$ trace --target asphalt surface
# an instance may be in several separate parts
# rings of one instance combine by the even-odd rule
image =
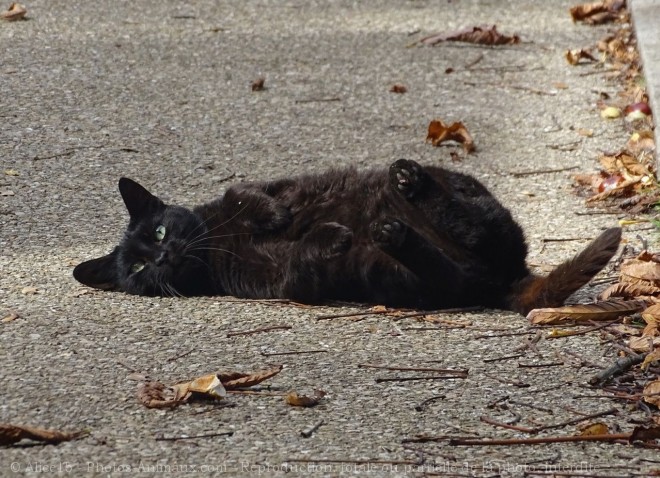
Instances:
[[[201,1],[83,2],[35,0],[27,4],[29,21],[0,24],[0,316],[14,309],[21,317],[0,324],[0,421],[68,431],[87,430],[87,437],[57,445],[17,445],[0,450],[0,476],[213,475],[242,476],[421,476],[426,472],[471,476],[523,476],[525,472],[566,470],[600,476],[644,475],[659,467],[657,452],[615,444],[589,443],[528,446],[454,447],[445,443],[402,443],[420,434],[511,438],[529,435],[482,423],[481,416],[529,427],[560,422],[615,407],[620,414],[599,419],[625,433],[643,413],[608,399],[587,398],[601,393],[585,384],[591,375],[614,360],[616,352],[594,334],[538,342],[537,349],[520,348],[533,333],[522,316],[497,310],[438,316],[439,323],[374,316],[317,320],[320,315],[361,311],[361,307],[309,308],[217,298],[159,299],[88,290],[75,282],[70,273],[76,263],[111,251],[128,219],[116,187],[119,176],[132,176],[167,201],[190,206],[221,194],[230,182],[288,176],[338,165],[385,166],[402,157],[471,173],[488,185],[523,225],[531,247],[529,262],[541,272],[571,256],[604,228],[616,225],[617,216],[592,213],[570,188],[572,172],[596,170],[598,151],[619,149],[628,137],[619,121],[602,121],[595,105],[601,91],[614,96],[618,88],[588,66],[570,67],[563,52],[592,45],[613,27],[576,26],[569,17],[570,1],[272,1],[247,2]],[[226,400],[232,407],[199,402],[171,410],[146,409],[136,400],[137,378],[145,374],[168,384],[223,369],[251,371],[281,362],[284,371],[267,382],[270,392],[325,390],[328,396],[316,408],[294,408],[279,396],[233,395]],[[522,44],[492,48],[447,43],[430,49],[407,46],[427,34],[487,23],[522,38]],[[478,152],[467,157],[460,148],[434,147],[424,142],[428,122],[435,118],[464,122],[474,137]],[[359,368],[360,363],[400,367],[469,369],[468,379],[377,382],[377,378],[420,376],[428,372]],[[643,226],[630,226],[624,235],[631,243],[652,234]],[[231,337],[227,333],[281,325],[291,328]],[[575,434],[576,426],[567,426],[537,436]],[[509,410],[488,407],[493,401],[509,395]],[[266,91],[253,92],[249,85],[264,76]],[[409,88],[405,95],[388,92],[396,82]],[[301,436],[302,429],[324,422],[309,438]],[[172,440],[229,431],[232,435]],[[579,135],[579,128],[594,130],[592,138]],[[450,151],[458,151],[461,161],[450,160]],[[277,356],[269,353],[319,351]],[[488,362],[518,353],[522,357]]]

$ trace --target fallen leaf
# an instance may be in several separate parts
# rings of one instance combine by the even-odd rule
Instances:
[[[648,354],[640,366],[641,370],[645,370],[654,362],[660,361],[660,348],[658,348]],[[658,399],[660,400],[660,395]],[[660,390],[657,391],[660,392]],[[657,380],[656,383],[658,382]]]
[[[653,131],[649,130],[642,130],[644,131],[635,132],[632,134],[626,145],[626,149],[628,149],[632,154],[637,155],[642,152],[647,152],[652,153],[655,149],[655,141]]]
[[[628,259],[621,265],[620,276],[620,282],[638,285],[644,285],[660,287],[660,263],[645,261],[638,259]]]
[[[578,5],[571,8],[570,13],[574,22],[579,21],[588,24],[594,25],[614,21],[619,19],[621,13],[624,9],[626,4],[626,0],[604,0]]]
[[[0,423],[0,446],[4,446],[19,442],[23,439],[29,439],[54,444],[75,439],[83,435],[85,432],[62,432],[58,431],[25,426],[21,426],[4,423]]]
[[[39,289],[35,287],[29,286],[28,287],[24,287],[21,291],[22,294],[27,295],[33,295],[38,293],[39,291]]]
[[[251,86],[251,90],[254,91],[263,91],[265,88],[265,78],[261,77],[252,82]]]
[[[509,36],[503,35],[496,30],[496,25],[482,25],[446,33],[437,33],[421,39],[420,43],[429,46],[435,45],[442,42],[449,41],[455,41],[473,43],[485,45],[504,45],[520,43],[520,39],[517,35]]]
[[[237,372],[221,372],[217,374],[225,389],[230,390],[249,387],[259,383],[278,374],[283,368],[282,364],[273,368],[263,371],[250,374]]]
[[[660,293],[660,287],[653,285],[623,283],[618,283],[609,287],[600,294],[600,300],[607,300],[612,297],[622,297],[620,298],[630,299],[641,296],[653,296]]]
[[[288,393],[285,397],[286,403],[293,406],[308,407],[316,406],[320,401],[326,394],[326,392],[319,390],[315,390],[313,396],[300,395],[294,391]]]
[[[20,316],[17,312],[13,311],[10,311],[5,317],[0,320],[0,322],[6,323],[11,322],[19,318],[20,318]]]
[[[157,381],[146,381],[148,382],[143,382],[138,385],[138,400],[148,408],[173,408],[185,403],[181,400],[175,400],[175,394],[173,389]]]
[[[646,303],[640,300],[624,301],[613,300],[590,304],[565,306],[556,308],[547,308],[535,309],[529,312],[527,319],[533,324],[550,325],[571,323],[576,323],[588,321],[598,321],[611,320],[621,316],[635,313],[646,308]]]
[[[609,434],[609,430],[608,426],[604,423],[600,422],[595,422],[597,423],[592,423],[584,425],[580,427],[580,432],[579,436],[604,435]]]
[[[218,374],[209,374],[195,379],[191,381],[176,384],[172,387],[175,392],[174,400],[179,401],[188,401],[194,392],[211,398],[222,398],[226,396],[226,390],[217,375]]]
[[[660,346],[660,337],[653,337],[655,338],[647,337],[631,337],[628,342],[628,347],[635,352],[649,352],[653,348]]]
[[[565,53],[565,57],[567,61],[570,65],[577,65],[581,60],[585,60],[589,62],[594,62],[599,61],[593,55],[586,50],[582,49],[577,50],[567,50]]]
[[[389,91],[393,93],[395,93],[402,94],[407,92],[407,87],[401,84],[393,84]]]
[[[370,307],[368,310],[371,312],[380,313],[384,313],[388,311],[387,307],[383,305],[377,305]]]
[[[446,141],[455,141],[461,143],[467,153],[472,153],[475,149],[473,140],[467,129],[462,122],[455,122],[448,126],[441,120],[437,119],[431,121],[428,127],[428,131],[426,141],[431,142],[433,146],[437,146]]]
[[[12,3],[7,11],[0,13],[0,18],[6,21],[15,21],[20,20],[24,18],[27,12],[26,7],[18,3]]]
[[[634,428],[630,438],[630,442],[637,441],[647,441],[660,439],[660,426],[647,427],[639,426]]]

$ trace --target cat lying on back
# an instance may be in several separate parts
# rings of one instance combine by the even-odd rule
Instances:
[[[79,264],[73,274],[79,282],[96,288],[121,290],[132,294],[172,296],[229,295],[245,298],[285,298],[307,303],[338,300],[427,309],[480,305],[527,313],[531,308],[561,305],[567,297],[586,283],[606,265],[618,248],[621,236],[620,228],[607,229],[582,252],[544,277],[531,274],[525,263],[527,249],[522,230],[509,213],[480,182],[470,176],[401,159],[386,169],[361,171],[350,168],[268,182],[239,184],[230,188],[224,196],[190,210],[165,204],[131,179],[121,178],[118,185],[131,219],[121,243],[108,255]]]

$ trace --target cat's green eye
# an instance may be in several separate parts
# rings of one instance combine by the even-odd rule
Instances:
[[[156,228],[155,233],[155,237],[156,241],[160,242],[164,239],[166,234],[166,230],[165,226],[161,225],[160,225]]]
[[[145,263],[140,261],[136,262],[131,266],[131,271],[132,273],[136,273],[140,271],[145,268]]]

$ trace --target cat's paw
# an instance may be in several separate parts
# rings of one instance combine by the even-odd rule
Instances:
[[[283,229],[289,226],[293,220],[292,214],[289,208],[277,203],[270,204],[270,210],[266,215],[266,219],[264,222],[264,228],[270,231],[274,231]]]
[[[399,159],[390,166],[389,173],[391,187],[410,200],[420,191],[423,186],[425,174],[422,167],[413,160]]]
[[[405,239],[407,231],[407,226],[400,221],[390,218],[386,218],[377,221],[371,224],[370,228],[373,241],[382,247],[393,247],[397,248],[401,246]]]
[[[321,224],[308,233],[304,240],[309,246],[314,247],[319,256],[325,259],[331,259],[346,254],[352,245],[353,237],[353,232],[347,227],[338,223],[332,222]]]

